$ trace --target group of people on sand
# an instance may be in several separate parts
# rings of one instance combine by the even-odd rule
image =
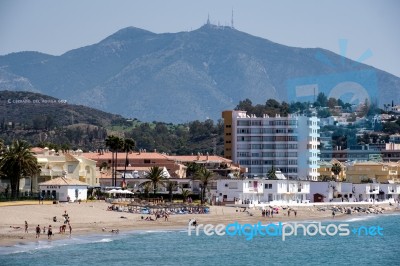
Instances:
[[[39,224],[38,224],[35,229],[35,236],[36,238],[40,238],[40,236],[43,232],[44,235],[46,232],[46,228],[44,225],[43,230],[42,230]],[[52,231],[52,227],[53,226],[49,225],[47,232],[48,239],[52,239],[51,238],[53,234]],[[29,233],[28,230],[29,226],[27,221],[25,221],[25,233]],[[20,227],[18,226],[9,226],[15,229],[20,229]]]
[[[66,230],[66,229],[68,225],[70,236],[72,233],[72,225],[71,227],[69,216],[66,211],[65,211],[63,215],[61,216],[64,216],[64,224],[60,226],[60,230],[59,232],[60,234],[64,234]],[[46,234],[46,227],[44,226],[42,230],[39,224],[35,227],[36,238],[40,238],[41,233],[42,234]],[[53,234],[52,225],[49,225],[47,229],[47,235],[48,239],[51,239]],[[29,226],[27,221],[25,221],[24,230],[25,228],[25,233],[28,233]],[[21,227],[19,226],[10,226],[11,228],[16,229],[21,229]],[[53,221],[55,222],[57,221],[56,217],[53,217]]]
[[[262,217],[269,217],[273,218],[274,213],[275,214],[279,214],[279,213],[278,209],[270,208],[266,209],[262,209],[261,213],[262,215]]]

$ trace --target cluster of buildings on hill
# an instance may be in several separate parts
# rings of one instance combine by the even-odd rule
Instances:
[[[380,150],[382,156],[376,156],[377,150],[365,157],[366,149],[329,151],[332,156],[326,157],[324,152],[320,150],[320,119],[316,117],[308,117],[295,115],[270,117],[266,115],[259,117],[249,115],[244,111],[224,111],[222,115],[224,122],[224,157],[206,154],[179,156],[141,150],[127,154],[119,152],[116,157],[117,184],[121,184],[124,178],[126,187],[134,192],[142,191],[140,184],[146,181],[146,174],[152,166],[162,167],[164,177],[177,182],[178,186],[172,192],[179,194],[185,189],[196,195],[200,192],[200,182],[187,176],[188,164],[200,164],[214,173],[214,178],[209,185],[208,199],[213,203],[224,202],[248,204],[258,202],[283,203],[322,202],[350,202],[388,200],[398,199],[400,192],[400,174],[399,170],[400,146],[400,135],[393,135],[384,150]],[[84,192],[80,190],[82,186],[91,187],[112,187],[114,183],[110,167],[114,157],[111,152],[104,150],[84,153],[80,150],[64,153],[58,153],[53,150],[37,148],[33,149],[41,168],[40,176],[20,180],[21,191],[39,191],[43,196],[73,200],[84,199]],[[333,164],[340,165],[340,172],[334,176],[332,169]],[[161,187],[159,193],[168,193],[167,188]],[[323,183],[323,177],[329,177]]]

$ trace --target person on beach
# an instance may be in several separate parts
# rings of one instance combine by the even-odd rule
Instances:
[[[46,227],[44,225],[43,229],[42,233],[43,231],[43,234],[46,234]]]
[[[295,209],[294,212],[295,218],[297,215],[297,211]]]
[[[52,235],[52,228],[50,224],[48,228],[48,234],[47,232],[48,238],[49,239],[51,239]]]
[[[68,223],[70,235],[72,234],[72,225],[71,227],[70,223]]]
[[[28,224],[26,220],[25,223],[25,233],[28,233]]]
[[[10,228],[17,229],[21,229],[21,227],[19,226],[10,226]]]
[[[65,210],[63,215],[62,215],[64,218],[64,224],[70,223],[69,222],[69,216],[66,210]]]
[[[332,211],[332,217],[335,218],[335,211]]]
[[[40,226],[41,225],[37,225],[36,230],[36,238],[39,238],[40,236],[41,231]]]

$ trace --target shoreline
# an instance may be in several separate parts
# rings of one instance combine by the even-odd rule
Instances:
[[[162,218],[152,222],[140,218],[151,215],[113,211],[107,211],[108,203],[102,202],[72,203],[49,205],[29,205],[0,207],[2,214],[0,221],[0,248],[9,248],[21,245],[33,244],[48,240],[46,235],[41,234],[39,238],[35,238],[35,228],[38,223],[42,227],[51,224],[53,228],[53,236],[49,243],[61,240],[66,240],[70,238],[68,227],[64,235],[59,233],[59,228],[63,223],[60,218],[64,211],[67,211],[71,219],[72,233],[71,238],[113,236],[149,231],[158,231],[187,230],[189,219],[196,219],[199,224],[228,224],[233,222],[254,224],[259,222],[266,223],[290,222],[341,221],[352,218],[387,215],[400,212],[395,207],[388,204],[379,204],[385,208],[383,214],[373,214],[359,213],[351,214],[339,213],[333,218],[330,210],[322,211],[317,210],[322,206],[302,206],[290,207],[297,211],[297,216],[287,216],[286,210],[281,211],[272,218],[262,217],[260,210],[251,209],[246,212],[239,212],[240,208],[221,206],[210,206],[211,213],[207,214],[178,214],[170,215],[167,222]],[[29,226],[28,233],[24,232],[24,220],[28,221]],[[57,216],[60,220],[56,222],[51,221],[53,216]],[[110,233],[118,228],[119,234]],[[21,227],[15,230],[11,226]]]

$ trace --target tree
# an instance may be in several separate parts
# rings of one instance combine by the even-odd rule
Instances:
[[[164,185],[164,181],[163,168],[156,166],[152,166],[148,172],[146,172],[146,178],[149,179],[149,180],[142,183],[141,185],[142,187],[147,185],[150,184],[152,185],[153,189],[153,195],[155,196],[156,193],[160,185]]]
[[[336,105],[337,107],[338,103],[338,102],[335,98],[331,97],[330,99],[329,97],[327,104],[330,109],[334,109]]]
[[[149,196],[149,193],[152,188],[152,184],[151,183],[147,183],[140,186],[143,188],[144,192],[145,195],[148,200]]]
[[[125,177],[127,165],[129,164],[128,157],[128,153],[132,151],[133,151],[134,148],[136,144],[134,140],[130,138],[126,138],[123,143],[123,149],[126,154],[125,163],[124,173],[123,178],[123,184],[125,184]]]
[[[122,149],[123,145],[123,140],[117,136],[111,135],[112,136],[108,136],[105,141],[106,142],[106,146],[109,147],[112,153],[112,162],[111,166],[112,176],[112,185],[115,186],[116,186],[116,174],[117,158],[117,154],[120,149]],[[115,155],[115,160],[114,157],[114,153]]]
[[[205,198],[206,190],[210,190],[208,186],[211,181],[214,177],[213,172],[212,172],[208,170],[204,167],[203,167],[196,173],[195,177],[198,181],[199,179],[199,184],[201,191],[200,190],[201,200],[201,204],[204,204],[205,202]]]
[[[181,192],[183,200],[183,203],[186,203],[187,201],[187,199],[191,193],[191,192],[192,191],[181,188],[182,192]]]
[[[324,93],[320,92],[317,97],[317,100],[316,101],[321,105],[319,106],[326,107],[328,103],[328,101],[327,97]]]
[[[273,164],[270,170],[268,170],[267,175],[268,179],[273,180],[277,180],[276,171],[276,169]]]
[[[4,151],[4,143],[2,139],[0,139],[0,154],[1,156]]]
[[[40,167],[38,164],[37,159],[30,150],[30,147],[27,142],[23,141],[15,140],[12,144],[4,153],[2,158],[0,161],[0,170],[6,178],[10,179],[11,191],[11,198],[16,198],[19,193],[19,189],[20,179],[24,177],[32,177],[40,173]]]
[[[178,188],[178,184],[177,181],[166,180],[168,181],[164,182],[165,188],[168,190],[169,194],[169,201],[172,202],[173,200],[173,191],[177,189]]]
[[[186,171],[186,177],[192,177],[200,170],[201,166],[198,164],[194,162],[191,162],[186,165],[187,166]]]
[[[331,170],[334,174],[336,176],[336,180],[338,180],[338,178],[339,180],[338,175],[341,173],[342,169],[341,165],[338,163],[334,163],[331,168]]]

